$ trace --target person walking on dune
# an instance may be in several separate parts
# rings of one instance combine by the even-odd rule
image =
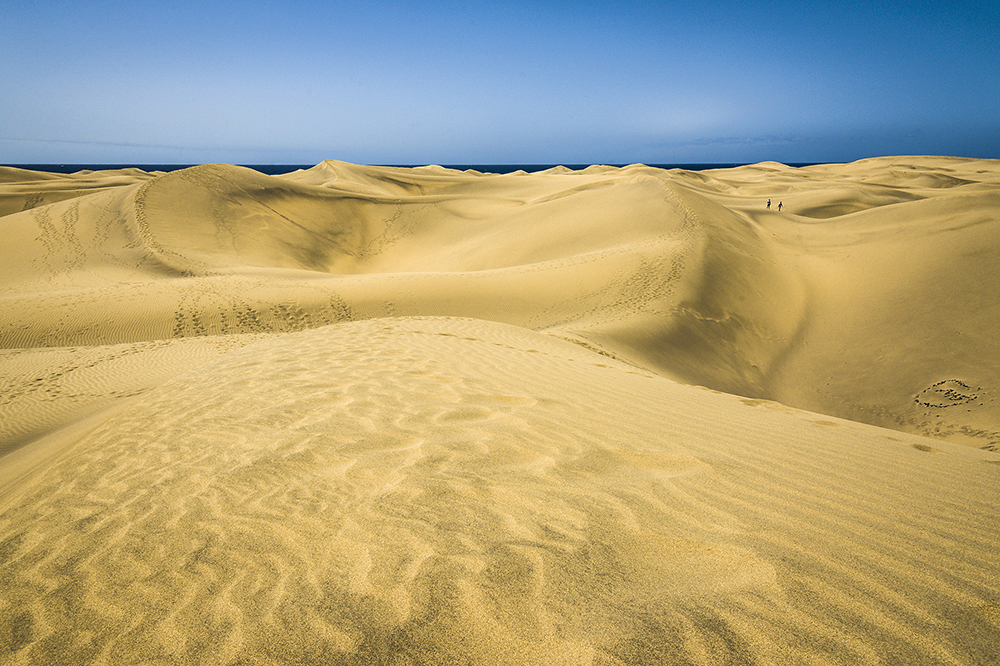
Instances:
[[[778,207],[777,207],[779,212],[780,212],[783,204],[781,203],[783,202],[779,202]]]
[[[766,208],[769,209],[770,209],[771,204],[771,200],[769,199],[768,199],[766,204]]]

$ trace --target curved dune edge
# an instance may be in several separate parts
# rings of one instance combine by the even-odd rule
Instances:
[[[415,317],[351,322],[271,338],[220,357],[154,388],[80,437],[29,482],[8,486],[0,506],[4,593],[0,606],[6,654],[11,663],[119,663],[123,660],[195,663],[727,663],[987,663],[995,653],[1000,603],[995,574],[998,455],[678,384],[570,343],[524,329],[480,320]]]
[[[755,183],[753,167],[713,172],[707,185],[685,172],[633,167],[559,171],[511,188],[498,177],[473,179],[445,172],[421,173],[418,183],[369,168],[364,175],[392,195],[420,192],[419,205],[434,204],[410,223],[405,212],[364,249],[365,271],[451,272],[488,279],[472,288],[486,292],[495,308],[483,308],[463,284],[455,298],[432,281],[405,311],[408,295],[387,301],[386,314],[457,314],[497,320],[582,338],[669,377],[741,395],[767,398],[827,414],[977,446],[1000,446],[1000,363],[1000,343],[993,333],[1000,311],[993,260],[1000,242],[1000,177],[996,161],[940,158],[885,158],[799,170],[778,166],[786,182],[766,167]],[[948,410],[929,407],[919,395],[943,381],[961,381],[978,399],[948,403]],[[816,224],[795,212],[835,208],[834,192],[845,185],[855,192],[855,211],[835,218],[842,224]],[[764,187],[774,190],[785,205],[783,215],[747,202],[747,196]],[[461,226],[439,224],[438,206],[457,216]],[[339,184],[361,180],[356,172],[346,171]],[[540,295],[525,304],[524,293]]]
[[[394,169],[329,162],[279,178],[228,165],[206,165],[166,175],[127,171],[58,175],[0,169],[0,662],[23,663],[708,663],[989,663],[997,659],[998,587],[995,582],[1000,432],[996,253],[1000,174],[995,161],[907,156],[795,169],[774,163],[705,172],[664,171],[640,165],[497,175],[436,168]]]
[[[550,331],[683,382],[978,447],[1000,447],[996,321],[1000,321],[996,270],[1000,189],[997,161],[909,156],[794,169],[775,163],[701,172],[665,171],[637,165],[501,175],[433,168],[366,167],[331,161],[277,178],[231,165],[206,165],[160,175],[131,170],[58,175],[0,168],[0,198],[8,211],[0,244],[0,346],[7,349],[74,348],[202,337],[289,332],[350,320],[402,315],[468,316]],[[943,402],[920,398],[946,381],[967,387],[965,398]]]

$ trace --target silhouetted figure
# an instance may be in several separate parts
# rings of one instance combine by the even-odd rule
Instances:
[[[770,209],[771,204],[771,200],[769,198],[767,201],[766,208],[769,209]]]
[[[778,210],[780,213],[782,206],[782,202],[779,202],[778,206]]]

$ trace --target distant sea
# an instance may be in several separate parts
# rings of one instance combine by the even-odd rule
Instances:
[[[5,164],[5,166],[55,173],[69,174],[85,170],[97,171],[136,168],[146,172],[160,171],[168,172],[182,169],[197,165],[191,164]],[[444,167],[462,171],[471,169],[479,172],[502,174],[518,171],[533,172],[541,171],[558,166],[564,166],[573,170],[585,169],[589,164],[443,164]],[[276,175],[288,173],[298,170],[313,168],[314,164],[246,164],[241,165],[269,175]],[[673,164],[648,164],[647,166],[666,169],[678,168],[695,171],[742,166],[747,163],[677,163]],[[799,167],[812,165],[816,163],[789,163],[788,166]],[[382,165],[409,168],[424,165],[414,165]],[[608,166],[622,167],[626,164],[613,164]]]

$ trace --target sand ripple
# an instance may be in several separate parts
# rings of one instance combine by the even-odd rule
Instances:
[[[710,663],[777,659],[785,636],[809,632],[792,654],[841,664],[884,657],[906,643],[917,661],[934,653],[948,663],[972,663],[965,619],[999,601],[989,573],[998,563],[992,547],[997,525],[969,513],[951,523],[947,505],[928,500],[937,487],[916,481],[906,497],[921,497],[923,515],[905,514],[899,493],[869,491],[861,505],[854,486],[865,477],[850,461],[877,453],[879,466],[902,470],[905,457],[924,454],[848,424],[814,425],[797,413],[743,406],[732,398],[663,382],[571,343],[512,327],[471,320],[412,318],[353,323],[282,336],[231,353],[154,389],[83,438],[29,487],[7,496],[0,518],[6,654],[21,663],[119,663],[125,661],[204,663],[426,663]],[[995,507],[994,467],[980,464],[978,476],[963,479]],[[806,445],[800,437],[814,428],[845,431],[837,444]],[[746,415],[745,429],[712,423],[712,412],[736,407]],[[943,548],[923,565],[905,547],[914,540]],[[969,474],[975,461],[959,459],[934,475]],[[820,535],[839,533],[855,544],[849,554]],[[943,549],[953,537],[966,544],[960,561]],[[877,648],[863,637],[874,631],[887,643]],[[930,625],[938,636],[929,644],[920,632]]]
[[[278,178],[227,165],[205,165],[168,174],[121,171],[63,176],[0,168],[0,636],[2,664],[987,664],[1000,662],[1000,522],[1000,382],[996,259],[1000,172],[993,161],[913,157],[794,169],[775,163],[693,173],[634,166],[494,175],[434,168],[395,169],[330,162]]]

